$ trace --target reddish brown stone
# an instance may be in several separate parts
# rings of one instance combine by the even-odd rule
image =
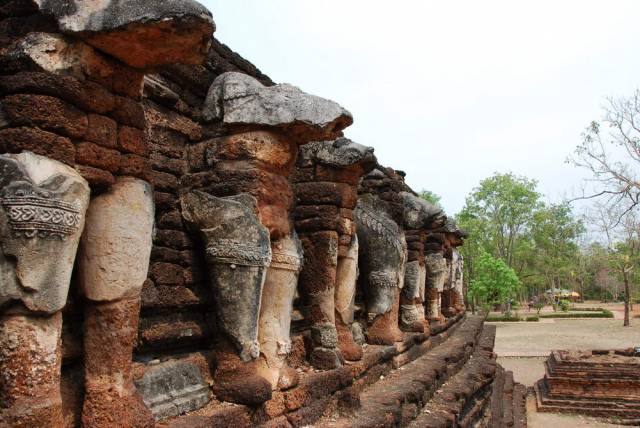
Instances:
[[[141,103],[129,98],[119,96],[115,96],[114,101],[114,108],[109,115],[119,123],[118,124],[131,126],[143,130],[145,127],[146,121],[144,111]]]
[[[165,156],[159,153],[152,153],[150,159],[153,169],[157,171],[161,171],[171,173],[177,176],[182,176],[188,170],[188,166],[186,161],[181,159],[176,159]]]
[[[132,350],[136,340],[140,303],[138,299],[102,304],[90,303],[85,306],[84,331],[84,341],[85,395],[82,418],[82,426],[89,427],[121,426],[135,428],[154,427],[154,418],[137,393],[133,382],[132,363]]]
[[[29,126],[38,126],[48,130],[60,133],[73,138],[82,138],[87,130],[87,118],[84,113],[71,105],[57,98],[42,95],[20,94],[10,95],[0,101],[0,108],[4,113],[8,122],[11,124],[19,126],[25,125]]]
[[[87,116],[88,122],[88,127],[84,139],[88,141],[104,147],[113,149],[117,148],[117,123],[108,117],[95,114],[90,114]]]
[[[58,97],[82,109],[102,114],[114,109],[114,96],[102,86],[94,82],[88,81],[80,81],[70,76],[39,72],[20,72],[12,75],[0,76],[0,92],[4,94],[30,93]]]
[[[136,177],[147,180],[149,179],[151,172],[151,167],[148,159],[134,154],[129,154],[125,155],[122,155],[120,161],[120,166],[118,172],[119,175],[124,175]]]
[[[105,188],[110,186],[115,183],[115,178],[110,172],[88,166],[82,165],[75,165],[75,169],[79,172],[82,177],[85,178],[92,188]]]
[[[77,145],[76,162],[79,164],[95,167],[114,173],[118,172],[120,165],[121,156],[118,151],[105,148],[89,142],[85,142]]]
[[[350,185],[342,183],[309,182],[311,183],[298,183],[296,186],[296,200],[298,204],[308,205],[323,204],[328,204],[354,209],[357,202],[357,189]]]
[[[118,131],[118,146],[122,151],[143,156],[147,156],[149,153],[149,146],[147,142],[145,133],[138,129],[127,126],[121,126]]]
[[[151,171],[149,177],[151,183],[155,189],[163,191],[177,191],[179,186],[178,185],[178,179],[174,175],[162,172],[156,171]]]
[[[191,241],[189,237],[186,233],[180,231],[170,230],[158,230],[155,237],[154,244],[167,247],[179,249],[186,249],[191,247],[192,245]]]
[[[178,210],[174,210],[163,214],[159,217],[157,221],[157,225],[159,228],[170,229],[180,229],[183,227],[182,220],[182,215]]]
[[[184,285],[183,267],[174,264],[161,262],[156,262],[151,265],[149,273],[150,278],[158,285]]]
[[[178,204],[178,200],[177,196],[169,193],[159,192],[155,191],[154,194],[154,200],[156,207],[156,211],[166,211],[175,210]]]
[[[10,128],[0,130],[0,152],[5,153],[19,153],[26,150],[63,162],[69,165],[73,165],[75,156],[75,148],[69,139],[57,135],[37,128],[23,127],[18,128]]]

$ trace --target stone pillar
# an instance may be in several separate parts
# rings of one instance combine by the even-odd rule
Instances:
[[[296,198],[295,223],[305,250],[305,261],[301,275],[300,286],[305,316],[310,325],[313,349],[311,353],[311,362],[316,368],[329,369],[340,366],[343,358],[353,361],[360,359],[362,355],[361,347],[354,342],[351,330],[356,286],[358,249],[353,214],[357,199],[357,187],[361,176],[372,169],[376,162],[373,149],[356,143],[346,138],[340,138],[333,141],[319,141],[302,146],[293,177]]]
[[[62,414],[60,390],[61,351],[60,346],[62,319],[60,311],[65,305],[77,247],[85,221],[85,213],[89,199],[89,188],[86,182],[75,170],[58,162],[29,152],[15,155],[0,155],[0,424],[18,427],[48,426],[56,428],[62,426]]]
[[[294,201],[293,190],[288,180],[300,145],[318,138],[332,138],[352,122],[349,113],[333,102],[307,94],[290,85],[266,87],[251,77],[241,73],[230,72],[218,76],[209,89],[203,109],[203,115],[212,133],[228,136],[208,140],[190,147],[189,166],[192,174],[185,177],[186,181],[202,201],[209,197],[210,201],[198,205],[217,204],[221,207],[215,213],[207,208],[204,212],[189,199],[182,198],[183,215],[197,233],[204,234],[211,285],[216,301],[216,312],[221,333],[216,348],[218,367],[214,376],[214,391],[219,399],[244,404],[255,405],[270,399],[272,389],[286,389],[296,384],[296,375],[284,365],[289,349],[288,340],[292,303],[297,277],[296,261],[301,256],[291,217]],[[234,204],[232,198],[251,199],[253,208],[231,219],[224,211],[221,204],[226,204],[228,211]],[[250,228],[245,231],[238,228],[241,223]],[[271,266],[271,248],[275,257]],[[212,257],[213,251],[217,254],[228,255]]]
[[[354,235],[344,256],[339,257],[338,261],[335,290],[335,322],[338,338],[338,348],[345,359],[351,361],[361,360],[363,352],[361,346],[355,342],[352,331],[352,326],[354,321],[355,309],[356,286],[358,275],[358,256],[359,248],[357,235]]]
[[[137,336],[141,289],[147,274],[152,243],[154,208],[151,187],[144,181],[133,178],[122,177],[106,192],[92,199],[87,215],[87,221],[80,248],[78,263],[78,277],[82,294],[86,297],[84,335],[85,395],[82,421],[84,427],[100,427],[124,421],[134,427],[153,426],[153,417],[135,390],[132,374],[132,352]]]
[[[298,383],[298,376],[296,371],[285,364],[291,349],[290,330],[293,299],[297,288],[298,278],[302,263],[302,250],[300,242],[296,234],[271,243],[272,260],[267,272],[261,301],[259,323],[259,341],[262,358],[258,373],[272,385],[276,385],[280,389],[288,389]]]
[[[403,200],[405,233],[408,247],[408,260],[405,276],[405,284],[401,297],[401,308],[400,325],[405,331],[422,332],[429,333],[429,324],[426,320],[424,308],[426,289],[425,244],[427,231],[441,224],[442,210],[428,203],[411,192],[402,192],[401,195]]]

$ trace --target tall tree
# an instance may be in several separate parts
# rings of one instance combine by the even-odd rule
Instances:
[[[576,149],[573,157],[568,160],[579,167],[586,169],[592,174],[591,185],[580,198],[602,198],[607,206],[622,206],[621,215],[633,210],[640,205],[640,183],[638,173],[640,169],[640,91],[636,90],[633,95],[627,98],[609,99],[601,122],[593,121],[586,129],[583,134],[583,141]]]
[[[508,267],[504,261],[493,257],[489,253],[482,251],[476,261],[476,274],[470,283],[469,292],[471,298],[480,303],[488,305],[492,307],[499,304],[501,305],[509,302],[516,294],[521,284],[516,274],[512,268]]]
[[[637,251],[638,225],[636,218],[640,209],[640,152],[640,91],[636,90],[630,97],[608,100],[601,123],[595,121],[584,131],[582,143],[576,148],[574,156],[570,159],[576,166],[586,169],[592,174],[591,185],[580,198],[587,199],[598,199],[596,210],[601,218],[602,228],[615,261],[615,265],[622,278],[625,288],[625,326],[629,326],[629,316],[632,273]]]
[[[514,250],[519,236],[527,230],[535,210],[541,206],[540,195],[536,190],[537,181],[510,174],[498,174],[481,181],[479,185],[466,200],[466,204],[458,217],[461,224],[472,233],[479,233],[478,239],[488,252],[505,261],[509,267],[513,266]]]

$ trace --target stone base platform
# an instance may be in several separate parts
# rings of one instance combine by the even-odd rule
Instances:
[[[536,383],[534,387],[539,412],[553,412],[576,413],[615,420],[619,424],[640,425],[640,357],[633,356],[632,351],[553,351],[545,363],[546,371],[545,377]]]
[[[400,421],[408,411],[401,403],[407,400],[413,403],[416,410],[419,385],[431,391],[431,396],[439,385],[462,367],[472,353],[482,328],[482,318],[461,313],[432,329],[432,335],[408,334],[406,340],[393,346],[366,346],[363,359],[334,370],[316,371],[307,367],[301,374],[300,384],[296,387],[285,391],[275,391],[271,400],[256,408],[212,400],[202,409],[158,422],[156,426],[167,428],[230,427],[300,427],[312,424],[316,427],[331,426],[379,426],[363,424],[353,424],[352,416],[369,410],[371,391],[380,390],[383,396],[399,396],[396,410],[375,411],[374,419],[388,420],[387,411]],[[396,377],[406,374],[415,380],[409,381],[403,377],[397,381],[393,381]],[[487,349],[492,349],[494,339],[491,335],[491,346]],[[407,422],[413,418],[404,418]],[[394,421],[389,426],[396,426]]]

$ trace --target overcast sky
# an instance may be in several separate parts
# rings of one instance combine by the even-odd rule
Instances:
[[[460,211],[469,192],[483,179],[496,172],[511,172],[537,179],[548,201],[558,201],[579,187],[584,174],[563,162],[580,140],[581,132],[591,120],[600,118],[605,97],[627,95],[640,86],[640,24],[640,0],[478,1],[272,0],[205,0],[217,24],[216,37],[260,68],[275,81],[294,84],[305,91],[337,101],[352,112],[355,122],[344,134],[362,144],[373,146],[381,164],[406,171],[408,183],[416,190],[429,189],[442,196],[443,205],[450,215]]]

